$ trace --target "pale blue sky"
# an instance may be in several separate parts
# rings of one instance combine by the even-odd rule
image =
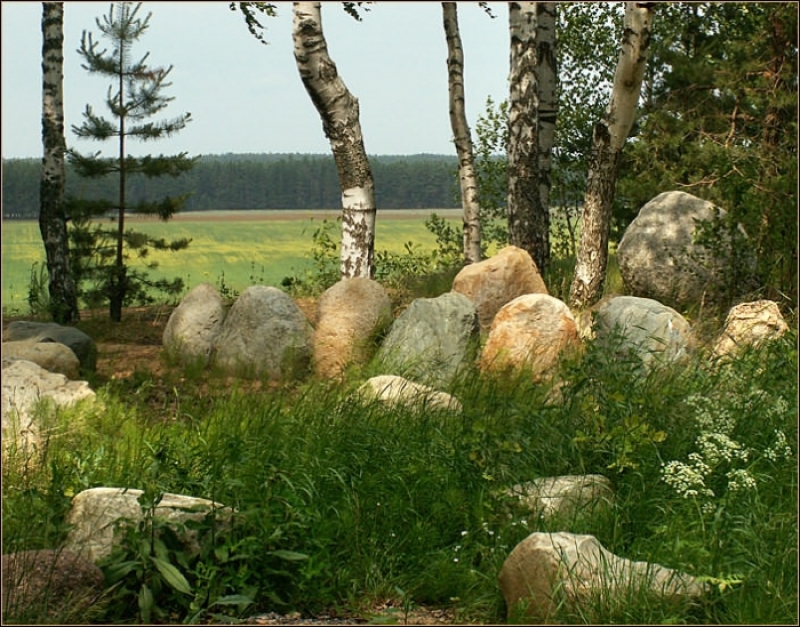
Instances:
[[[149,52],[152,67],[173,65],[172,86],[163,93],[176,98],[163,113],[168,118],[190,110],[195,121],[173,137],[153,144],[130,142],[130,154],[187,152],[191,155],[254,152],[329,153],[318,115],[300,81],[291,47],[291,2],[278,2],[279,17],[264,19],[268,47],[251,37],[240,13],[228,10],[229,2],[143,2],[141,13],[152,12],[150,28],[134,48],[134,54]],[[446,48],[440,2],[375,2],[360,24],[344,13],[339,2],[323,2],[323,24],[329,51],[350,91],[359,99],[366,151],[371,154],[453,153],[448,110]],[[41,157],[41,2],[2,2],[2,157]],[[459,17],[465,57],[466,104],[472,127],[490,95],[497,103],[507,96],[508,52],[507,3],[492,3],[496,19],[489,18],[475,1],[459,3]],[[68,145],[85,153],[94,150],[114,153],[112,142],[99,143],[76,139],[69,128],[80,123],[86,103],[103,112],[108,79],[87,74],[77,53],[83,29],[99,35],[94,19],[108,12],[109,2],[65,2],[65,109]]]

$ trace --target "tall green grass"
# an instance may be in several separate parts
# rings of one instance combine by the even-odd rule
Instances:
[[[232,529],[218,532],[197,558],[174,562],[192,587],[190,596],[163,588],[155,601],[166,621],[249,615],[262,611],[363,611],[377,601],[391,599],[407,608],[421,603],[456,608],[458,618],[492,624],[506,622],[506,610],[497,585],[497,573],[513,547],[533,531],[563,531],[563,525],[539,519],[504,494],[507,488],[539,477],[600,472],[611,479],[617,499],[609,515],[568,520],[569,531],[594,534],[612,552],[631,559],[652,561],[709,579],[715,588],[702,602],[691,605],[664,604],[635,593],[622,604],[599,600],[577,612],[564,608],[556,620],[568,623],[663,623],[738,624],[797,623],[797,336],[795,331],[760,350],[747,351],[726,367],[711,369],[700,354],[690,364],[641,377],[636,365],[609,358],[594,345],[563,367],[560,401],[522,377],[497,380],[471,371],[449,389],[464,402],[460,412],[392,407],[358,400],[352,393],[357,381],[336,384],[312,381],[298,386],[257,390],[224,387],[198,394],[198,381],[167,380],[171,395],[156,405],[147,388],[156,384],[141,374],[101,389],[102,408],[63,411],[38,459],[11,456],[3,465],[3,551],[57,546],[66,531],[62,522],[72,494],[92,486],[121,486],[207,497],[237,509]],[[711,456],[706,433],[726,433],[729,450],[749,451],[745,459],[717,460],[703,477],[709,493],[686,494],[664,479],[667,464]],[[139,612],[135,595],[120,595],[108,606],[106,621],[133,621]],[[744,471],[754,482],[734,487],[735,471]],[[105,565],[108,570],[133,555],[130,549]],[[250,605],[220,605],[233,599]]]

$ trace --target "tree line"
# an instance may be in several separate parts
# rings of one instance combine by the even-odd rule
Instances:
[[[177,177],[133,177],[129,180],[128,193],[131,202],[140,202],[148,198],[189,194],[182,211],[272,209],[331,209],[339,206],[341,193],[334,161],[330,155],[310,154],[248,154],[202,155],[191,170]],[[445,208],[458,207],[457,185],[455,177],[457,165],[455,156],[421,154],[412,156],[392,155],[371,157],[378,207],[382,209]],[[40,210],[39,187],[41,159],[3,159],[2,193],[3,197],[3,219],[37,219]],[[71,175],[71,167],[67,164],[66,195],[92,199],[112,197],[117,183],[113,177],[86,179]]]

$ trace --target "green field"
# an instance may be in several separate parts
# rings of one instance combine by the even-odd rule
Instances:
[[[313,232],[326,220],[336,220],[337,212],[296,210],[292,211],[224,211],[183,214],[166,223],[149,219],[128,219],[128,227],[167,239],[192,238],[189,249],[176,253],[152,253],[151,258],[159,263],[159,268],[151,274],[155,277],[181,277],[189,290],[200,283],[209,282],[219,287],[222,282],[229,288],[238,291],[255,284],[279,286],[284,277],[300,273],[309,265]],[[34,264],[39,268],[44,260],[44,251],[37,221],[3,221],[2,226],[2,311],[8,315],[28,313],[27,296]],[[436,238],[424,227],[424,220],[432,211],[459,222],[460,210],[379,210],[376,226],[376,249],[401,253],[406,242],[413,241],[425,249],[433,248]]]

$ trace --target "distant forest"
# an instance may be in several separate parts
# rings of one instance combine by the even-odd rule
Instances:
[[[165,177],[150,179],[140,176],[129,178],[128,199],[132,204],[144,199],[153,200],[169,195],[190,194],[183,211],[270,209],[335,209],[341,206],[340,191],[336,169],[332,156],[317,154],[230,154],[200,156],[193,170],[177,178]],[[379,209],[451,208],[458,206],[457,161],[455,156],[422,154],[409,156],[370,156],[376,190],[376,204]],[[23,159],[4,159],[2,173],[2,214],[4,219],[38,219],[39,209],[40,158]],[[111,176],[98,180],[83,179],[72,173],[67,165],[66,194],[89,199],[115,199],[117,180]]]

